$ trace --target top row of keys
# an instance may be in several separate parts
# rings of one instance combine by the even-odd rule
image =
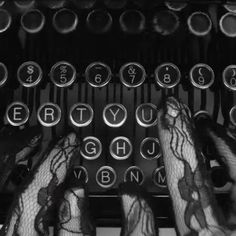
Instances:
[[[131,34],[139,34],[150,28],[152,31],[165,36],[173,34],[180,28],[181,22],[178,15],[174,11],[168,10],[160,10],[156,11],[151,20],[152,27],[148,27],[147,22],[148,24],[147,17],[140,10],[132,9],[127,9],[119,17],[120,28],[124,33]],[[87,14],[86,21],[86,26],[91,33],[98,34],[103,34],[111,31],[113,25],[113,16],[106,9],[94,9]],[[79,15],[73,10],[68,8],[63,8],[53,13],[52,24],[56,31],[61,34],[68,34],[74,32],[80,23]],[[188,18],[187,21],[189,32],[196,36],[201,37],[208,35],[212,28],[212,21],[209,15],[204,12],[197,11],[192,13]],[[38,9],[29,9],[22,14],[21,19],[21,26],[26,32],[31,34],[38,33],[44,28],[46,22],[46,18],[42,11]],[[219,26],[222,33],[228,37],[236,37],[236,14],[227,12],[219,20]],[[0,9],[0,17],[1,21],[0,28],[0,33],[4,32],[10,27],[12,20],[11,14],[6,9]],[[162,22],[169,22],[167,24]]]

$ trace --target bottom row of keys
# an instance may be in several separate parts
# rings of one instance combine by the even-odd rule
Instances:
[[[96,176],[96,180],[97,184],[103,188],[111,188],[116,183],[117,177],[116,171],[110,166],[103,166],[97,171]],[[144,182],[145,178],[145,176],[143,172],[139,167],[135,166],[130,166],[125,172],[124,177],[124,181],[127,182],[135,182],[139,184],[140,185]],[[164,166],[161,166],[154,170],[152,174],[153,183],[157,186],[162,188],[166,188],[167,187],[165,171]],[[74,177],[78,179],[83,182],[87,183],[89,179],[88,174],[86,168],[82,166],[79,166],[74,169]]]

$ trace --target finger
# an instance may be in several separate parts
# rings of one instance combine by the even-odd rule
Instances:
[[[10,174],[12,171],[15,165],[26,160],[30,158],[30,154],[35,151],[40,144],[42,137],[42,133],[40,127],[36,126],[31,127],[21,130],[13,131],[13,129],[7,127],[1,130],[0,137],[0,157],[1,155],[0,162],[0,191],[2,191],[5,186]]]
[[[0,236],[4,235],[11,236],[16,235],[21,236],[25,236],[48,235],[48,228],[46,218],[49,207],[52,206],[52,198],[55,190],[64,180],[69,170],[79,148],[79,143],[75,134],[71,133],[64,138],[60,140],[50,152],[44,156],[43,160],[35,170],[32,177],[28,179],[28,181],[25,185],[20,193],[15,200],[7,218],[6,222],[0,232]]]
[[[133,183],[125,183],[120,185],[120,195],[122,208],[123,218],[123,223],[121,232],[121,236],[152,236],[159,235],[155,228],[155,222],[153,213],[142,191],[139,186]]]
[[[168,186],[173,205],[177,229],[180,235],[227,235],[228,231],[225,227],[222,218],[222,216],[217,207],[212,188],[209,183],[209,179],[199,151],[195,136],[193,123],[190,117],[190,111],[184,104],[172,97],[169,97],[160,111],[158,115],[158,129],[160,141],[163,153],[164,162],[165,166]]]
[[[58,215],[59,215],[57,227],[57,233],[54,235],[61,236],[92,236],[96,235],[96,229],[94,225],[90,215],[89,216],[89,211],[88,198],[84,188],[82,187],[74,187],[66,191],[60,205]]]
[[[228,212],[228,219],[227,219],[230,224],[236,224],[236,140],[233,135],[231,131],[220,125],[213,122],[210,117],[205,117],[205,119],[202,119],[198,120],[197,125],[198,128],[204,131],[203,134],[207,135],[213,142],[213,144],[221,159],[225,164],[228,169],[228,171],[229,175],[232,180],[233,183],[230,192],[232,203]]]

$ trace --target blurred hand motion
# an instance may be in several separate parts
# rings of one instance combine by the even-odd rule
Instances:
[[[169,191],[172,202],[177,234],[183,236],[229,236],[236,235],[236,203],[236,155],[235,134],[220,125],[215,123],[209,118],[194,122],[189,108],[175,97],[167,97],[158,113],[158,133],[160,141]],[[0,233],[1,236],[26,236],[49,235],[48,225],[47,221],[49,210],[55,202],[54,194],[57,189],[65,180],[73,164],[73,160],[79,155],[80,142],[76,134],[72,133],[63,138],[51,149],[46,154],[20,188],[4,225]],[[153,236],[158,235],[158,226],[152,209],[151,198],[141,186],[128,182],[120,184],[119,193],[122,216],[122,225],[121,236]],[[81,235],[92,236],[96,235],[95,225],[89,210],[89,201],[86,188],[78,184],[67,188],[59,202],[57,212],[58,216],[55,224],[54,235],[64,236]],[[212,183],[206,165],[206,161],[201,149],[201,141],[203,136],[211,140],[222,161],[227,167],[233,184],[230,193],[232,204],[228,212],[224,212],[218,205],[214,195]],[[22,160],[26,159],[35,147],[40,144],[41,134],[35,127],[21,131],[12,137],[11,133],[5,131],[8,135],[4,140],[0,140],[3,144],[0,151],[2,155],[1,163],[1,185],[2,187],[13,165]],[[8,136],[14,140],[9,143]]]

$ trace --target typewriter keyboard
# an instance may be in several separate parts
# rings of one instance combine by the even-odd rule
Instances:
[[[208,3],[201,1],[176,2],[131,0],[39,0],[0,1],[0,122],[2,126],[8,124],[16,129],[38,125],[43,129],[43,147],[47,147],[52,142],[70,130],[75,130],[81,138],[83,144],[71,178],[76,178],[87,184],[94,214],[101,225],[105,224],[118,225],[120,215],[117,197],[117,186],[124,181],[133,181],[145,187],[156,199],[155,203],[156,215],[160,222],[160,227],[172,224],[171,209],[161,151],[157,131],[157,113],[160,105],[164,98],[171,95],[181,98],[190,108],[196,120],[206,116],[211,116],[215,122],[235,128],[236,121],[236,5],[215,1]],[[230,186],[227,170],[216,161],[216,154],[209,143],[204,143],[203,153],[211,170],[212,179],[219,201],[223,201]],[[15,187],[30,173],[31,163],[17,165],[11,177]],[[7,187],[0,197],[2,204],[8,206],[10,201],[7,196],[13,192],[15,188]],[[5,216],[4,210],[1,214],[3,220]]]

